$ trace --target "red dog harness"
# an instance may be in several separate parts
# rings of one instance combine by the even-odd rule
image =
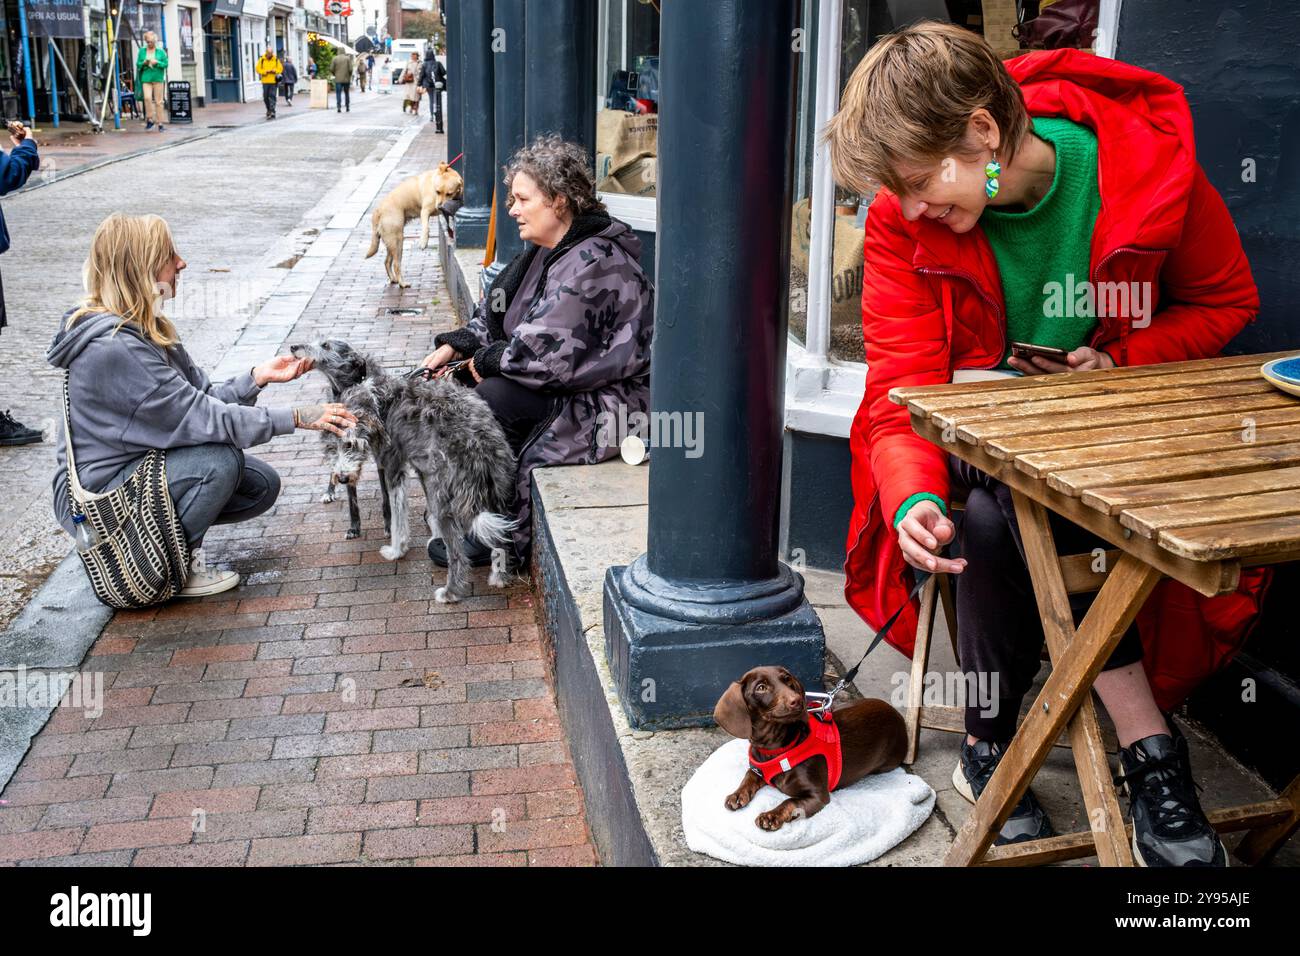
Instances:
[[[842,768],[842,758],[840,734],[832,714],[828,713],[824,720],[808,715],[809,735],[802,741],[785,749],[773,750],[751,747],[749,757],[750,768],[769,785],[776,776],[788,771],[812,757],[819,755],[825,758],[828,768],[829,789],[834,790],[840,780]],[[766,758],[760,761],[755,760],[755,752]]]

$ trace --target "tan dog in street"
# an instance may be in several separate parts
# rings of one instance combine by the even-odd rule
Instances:
[[[389,281],[398,284],[399,288],[407,288],[410,284],[403,281],[401,269],[405,223],[418,216],[421,222],[420,249],[427,248],[429,236],[429,216],[436,211],[447,215],[454,212],[463,194],[463,178],[445,162],[440,162],[437,168],[403,180],[381,201],[372,214],[372,241],[365,258],[375,256],[382,240],[386,248],[385,267]],[[454,208],[445,211],[444,204],[453,203]]]

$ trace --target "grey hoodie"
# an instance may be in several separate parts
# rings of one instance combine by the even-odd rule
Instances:
[[[91,492],[105,492],[123,482],[113,478],[128,465],[141,459],[148,451],[211,443],[225,443],[243,450],[294,430],[292,407],[260,408],[254,406],[261,391],[249,371],[223,383],[213,384],[179,344],[166,349],[153,345],[130,324],[113,333],[120,317],[106,313],[82,317],[69,329],[60,328],[47,351],[48,362],[69,372],[70,417],[80,485]],[[53,483],[54,514],[66,530],[72,530],[68,497],[65,438],[61,427],[57,446],[58,466]]]

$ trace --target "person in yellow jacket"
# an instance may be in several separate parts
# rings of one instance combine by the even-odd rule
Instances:
[[[283,70],[283,65],[277,56],[273,47],[268,45],[265,52],[256,62],[255,69],[261,81],[263,88],[263,96],[266,109],[266,119],[271,120],[276,118],[276,92]]]

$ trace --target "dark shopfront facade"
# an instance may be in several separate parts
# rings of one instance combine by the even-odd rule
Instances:
[[[654,610],[649,643],[670,644],[672,625],[688,619],[673,601],[707,578],[733,596],[721,611],[754,633],[765,631],[764,601],[797,616],[805,605],[781,570],[785,562],[838,571],[851,504],[847,435],[866,382],[860,328],[862,224],[870,197],[841,195],[813,144],[850,72],[875,38],[910,21],[979,6],[917,0],[659,0],[443,0],[448,27],[449,157],[465,151],[466,201],[459,228],[461,245],[483,244],[497,173],[514,147],[540,133],[554,130],[586,146],[596,166],[603,200],[646,241],[642,265],[657,278],[654,408],[748,408],[746,420],[724,422],[717,437],[746,467],[740,471],[676,472],[670,451],[658,449],[650,477],[650,553],[632,585],[606,588],[606,633],[637,629]],[[1232,211],[1261,290],[1261,316],[1228,350],[1241,353],[1300,347],[1300,323],[1291,305],[1300,295],[1300,193],[1285,161],[1295,149],[1294,104],[1300,86],[1300,15],[1227,0],[1102,0],[1096,52],[1162,72],[1185,86],[1195,118],[1200,160]],[[1188,712],[1211,727],[1234,753],[1280,787],[1300,770],[1295,749],[1270,747],[1270,729],[1300,720],[1300,661],[1293,622],[1300,617],[1300,567],[1281,566],[1262,622],[1232,666],[1192,696]],[[497,209],[498,267],[518,250],[518,237],[503,207]],[[696,650],[687,666],[734,676],[706,650]],[[775,653],[800,642],[791,632],[767,630]],[[638,675],[615,670],[626,707]],[[735,341],[752,344],[743,358],[716,361]],[[808,215],[830,225],[809,244]],[[1257,706],[1240,707],[1243,680],[1255,690]],[[494,31],[505,29],[507,48],[490,54]],[[802,31],[795,56],[786,56],[791,29]],[[1250,157],[1254,179],[1242,179],[1243,157]],[[835,84],[836,96],[818,96],[821,84]],[[621,637],[633,649],[646,633]]]
[[[205,35],[205,72],[208,79],[207,94],[212,102],[243,102],[242,83],[240,19],[244,0],[203,0],[201,7],[202,24]]]

